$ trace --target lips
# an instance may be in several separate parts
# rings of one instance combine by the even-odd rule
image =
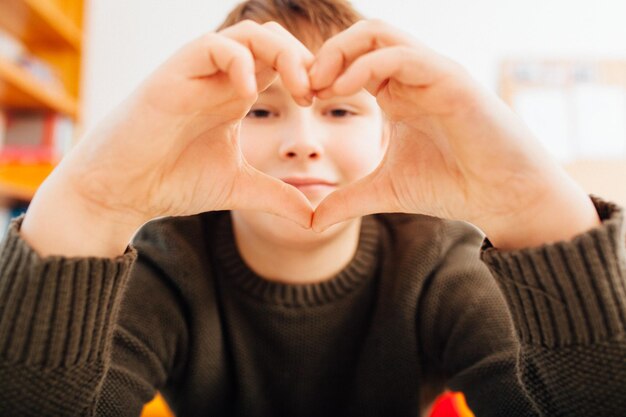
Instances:
[[[337,189],[338,183],[323,178],[298,176],[299,177],[291,177],[279,178],[284,182],[296,188],[306,196],[306,197],[312,204],[315,207],[327,196]]]
[[[281,180],[293,186],[298,188],[302,187],[315,186],[328,186],[332,187],[337,186],[336,182],[329,181],[324,179],[312,177],[289,177],[285,178],[281,178]]]

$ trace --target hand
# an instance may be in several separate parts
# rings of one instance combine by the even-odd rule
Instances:
[[[387,118],[388,150],[380,166],[369,176],[328,196],[318,207],[314,215],[313,229],[319,231],[346,219],[372,213],[389,212],[420,213],[444,218],[463,220],[473,223],[495,238],[520,219],[531,220],[533,216],[545,214],[543,208],[555,209],[558,205],[546,203],[557,201],[572,214],[572,205],[585,203],[586,219],[590,219],[589,212],[590,201],[535,139],[529,130],[504,103],[473,80],[461,66],[428,48],[406,34],[380,21],[361,21],[327,41],[317,53],[316,61],[310,71],[311,86],[320,98],[353,94],[364,88],[376,97]],[[574,218],[558,212],[562,222]]]
[[[246,163],[239,150],[238,135],[241,121],[261,91],[280,75],[295,100],[304,105],[311,101],[307,70],[314,58],[310,51],[280,25],[273,23],[261,25],[247,20],[216,33],[206,34],[184,46],[143,82],[131,96],[127,99],[94,130],[79,142],[51,176],[50,182],[68,184],[83,201],[100,210],[136,217],[139,226],[151,218],[170,215],[189,215],[205,211],[231,209],[251,209],[267,211],[290,219],[306,227],[310,227],[312,209],[306,197],[293,187],[261,173]]]

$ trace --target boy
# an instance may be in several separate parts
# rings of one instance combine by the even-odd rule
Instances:
[[[2,415],[137,415],[158,388],[178,416],[212,415],[297,416],[332,415],[419,415],[445,387],[464,392],[475,415],[618,415],[624,408],[626,380],[624,325],[626,311],[623,209],[583,193],[548,156],[504,104],[480,88],[460,67],[383,22],[363,20],[348,4],[340,1],[252,1],[237,6],[219,29],[188,44],[156,70],[117,110],[78,144],[40,188],[25,216],[14,221],[2,248],[0,350],[2,380],[12,382],[0,395]]]

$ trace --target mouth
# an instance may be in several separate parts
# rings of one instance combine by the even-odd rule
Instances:
[[[281,178],[282,181],[296,187],[311,186],[337,186],[337,183],[323,179],[311,177],[289,177],[287,178]]]
[[[282,181],[295,187],[308,196],[313,196],[313,194],[327,194],[338,186],[336,182],[314,177],[288,177],[286,178],[280,178]]]

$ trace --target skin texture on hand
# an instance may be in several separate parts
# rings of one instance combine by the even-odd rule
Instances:
[[[313,56],[304,46],[285,30],[274,24],[261,25],[245,21],[217,33],[204,35],[184,46],[163,64],[137,88],[135,92],[73,149],[74,156],[64,169],[65,176],[86,198],[111,210],[124,211],[143,209],[141,215],[147,219],[170,215],[180,216],[215,210],[238,209],[257,209],[286,217],[305,227],[310,226],[311,206],[301,193],[277,179],[261,173],[245,161],[239,148],[240,122],[256,99],[258,91],[247,91],[251,83],[261,90],[280,75],[288,90],[298,98],[310,94],[306,69]]]
[[[287,31],[275,23],[261,24],[245,21],[216,33],[208,33],[186,44],[160,66],[125,100],[77,144],[40,188],[25,217],[24,234],[41,253],[110,255],[124,248],[134,228],[155,217],[189,215],[211,210],[246,209],[262,210],[288,219],[306,228],[310,227],[312,208],[306,197],[294,187],[260,172],[246,162],[238,146],[240,123],[261,91],[279,76],[295,99],[306,106],[310,89],[307,70],[313,59],[312,53]],[[64,213],[86,230],[102,230],[102,234],[94,234],[93,239],[102,241],[91,249],[76,246],[55,246],[54,242],[68,239],[68,232],[58,220],[63,213],[57,198],[63,198],[75,205]],[[72,230],[69,239],[81,235],[80,230]],[[107,230],[121,229],[118,233],[106,234]]]
[[[134,219],[117,224],[140,223],[159,216],[192,214],[213,210],[260,210],[287,218],[302,226],[319,232],[338,222],[372,213],[389,212],[418,213],[473,222],[503,247],[512,248],[570,237],[599,223],[587,196],[559,167],[528,129],[506,105],[472,79],[461,66],[425,46],[407,34],[379,20],[363,20],[326,41],[315,56],[280,25],[272,22],[261,25],[248,21],[203,36],[184,46],[140,85],[137,90],[71,151],[54,175],[56,187],[75,191],[72,198],[113,217]],[[240,122],[257,98],[279,75],[296,102],[307,107],[315,94],[320,99],[354,94],[363,89],[372,94],[385,114],[388,149],[381,164],[371,174],[332,193],[314,211],[306,197],[295,188],[256,169],[243,158],[239,145]],[[36,205],[54,207],[45,182]],[[555,222],[555,213],[568,209],[570,215]],[[39,209],[27,211],[27,217],[41,216]],[[32,233],[31,219],[26,219],[26,234]],[[514,227],[522,220],[526,228]]]
[[[316,209],[312,227],[318,231],[343,220],[371,213],[386,212],[420,213],[450,219],[469,221],[494,236],[494,241],[507,248],[519,247],[566,238],[598,224],[597,214],[593,215],[591,201],[540,144],[523,122],[500,100],[473,80],[463,68],[390,25],[377,20],[362,21],[327,41],[318,52],[310,74],[312,87],[320,98],[352,94],[363,87],[374,96],[387,117],[388,151],[380,166],[369,176],[329,195]],[[554,222],[554,217],[560,215],[560,209],[570,209],[569,222]],[[521,234],[517,224],[523,218],[526,229],[534,231],[530,236]]]

